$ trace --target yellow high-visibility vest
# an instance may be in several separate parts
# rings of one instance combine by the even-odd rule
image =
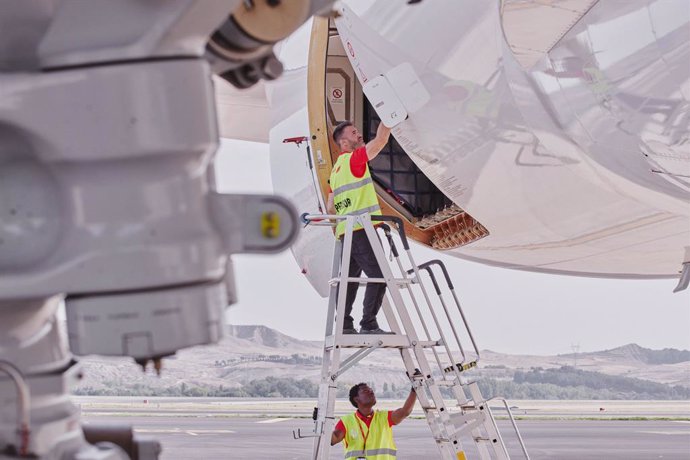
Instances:
[[[350,160],[352,152],[340,154],[333,168],[330,178],[330,183],[334,197],[334,206],[338,215],[366,214],[375,215],[381,215],[381,211],[379,205],[378,200],[367,163],[363,177],[359,178],[353,175],[350,168]],[[340,237],[344,234],[346,226],[346,220],[340,220],[336,227],[336,237]],[[361,225],[355,225],[355,229],[361,228]]]
[[[346,430],[346,435],[344,440],[345,454],[345,459],[350,460],[354,460],[361,456],[369,460],[393,460],[397,458],[397,449],[393,438],[392,427],[389,426],[388,417],[388,411],[376,411],[368,428],[364,422],[359,419],[355,413],[350,414],[341,418]]]

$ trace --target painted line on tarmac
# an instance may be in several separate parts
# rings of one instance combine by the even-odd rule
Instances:
[[[172,433],[179,434],[183,433],[188,434],[192,436],[197,436],[200,434],[233,434],[237,431],[230,430],[218,429],[198,430],[181,430],[180,428],[166,429],[147,429],[145,428],[141,429],[137,428],[134,430],[138,433]]]
[[[277,423],[289,420],[293,420],[290,418],[273,418],[275,419],[270,419],[266,420],[258,421],[255,423],[264,424],[268,424]]]
[[[686,431],[639,431],[639,433],[648,434],[669,435],[682,435],[686,436],[690,435],[690,432]]]

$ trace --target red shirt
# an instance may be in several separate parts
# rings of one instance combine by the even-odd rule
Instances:
[[[366,424],[367,428],[369,428],[370,424],[373,419],[373,413],[368,417],[363,416],[358,410],[354,413],[358,419],[362,421]],[[346,428],[341,418],[335,426],[335,430],[340,431],[346,434]],[[389,427],[395,426],[391,419],[391,411],[388,411],[387,415]]]
[[[365,145],[354,150],[350,158],[350,168],[351,172],[355,177],[360,178],[364,176],[368,162],[368,158]],[[329,193],[332,193],[332,190],[329,184]],[[341,155],[345,154],[350,152],[342,152]]]

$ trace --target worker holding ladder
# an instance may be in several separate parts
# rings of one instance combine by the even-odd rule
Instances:
[[[340,419],[331,436],[331,446],[345,440],[345,458],[385,460],[391,460],[396,458],[397,451],[393,436],[392,427],[400,423],[411,414],[416,398],[413,388],[402,407],[392,411],[374,411],[373,407],[376,403],[376,398],[372,389],[365,383],[359,383],[351,388],[349,394],[349,401],[357,410],[352,414],[348,414]]]

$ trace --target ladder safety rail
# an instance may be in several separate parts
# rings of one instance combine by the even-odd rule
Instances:
[[[441,296],[440,289],[431,268],[432,266],[436,265],[440,267],[447,284],[447,286],[453,297],[455,303],[473,347],[476,357],[477,363],[480,359],[480,352],[475,340],[468,322],[465,315],[458,297],[455,292],[455,288],[450,277],[447,269],[444,263],[436,258],[420,265],[419,268],[424,269],[428,272],[431,278],[438,295]]]
[[[405,271],[400,260],[399,254],[396,246],[391,234],[390,229],[386,230],[384,227],[384,232],[391,248],[391,252],[395,257],[398,268],[402,276],[404,277],[409,273]],[[411,300],[422,325],[423,330],[428,341],[433,340],[425,321],[423,321],[422,313],[414,293],[410,289],[409,293]],[[439,368],[443,368],[440,358],[436,349],[432,347],[432,352]]]
[[[380,215],[371,216],[371,222],[392,222],[396,224],[397,228],[403,247],[406,251],[410,249],[409,245],[402,220],[400,217]]]
[[[300,221],[306,226],[310,225],[319,226],[327,226],[331,227],[335,226],[338,220],[345,220],[347,216],[336,215],[322,214],[314,214],[304,213],[300,215]]]
[[[415,262],[403,230],[403,233],[399,235],[403,244],[410,266],[413,266],[414,277],[421,290],[428,309],[434,321],[435,326],[440,338],[439,342],[444,348],[450,362],[450,366],[444,366],[436,349],[437,348],[431,348],[435,359],[442,374],[449,372],[455,372],[456,382],[461,383],[460,369],[459,371],[454,357],[444,333],[441,325],[428,293],[424,285],[421,281],[420,273]],[[411,288],[408,292],[428,340],[431,340],[431,336],[413,291]],[[463,389],[460,385],[452,385],[452,389],[458,401],[467,401],[468,399]],[[410,272],[406,271],[403,267],[399,257],[395,257],[401,276],[406,277]],[[388,241],[391,246],[391,254],[398,254],[391,236],[386,235]],[[398,218],[391,218],[390,220],[397,223],[399,228],[402,228],[402,221]],[[447,311],[446,312],[446,318],[451,321]],[[388,216],[376,216],[384,219]],[[440,411],[445,410],[440,407]],[[458,339],[461,350],[462,348]]]
[[[449,289],[454,289],[454,286],[447,270],[444,263],[438,259],[434,259],[419,265],[420,269],[430,267],[433,265],[438,265],[441,269],[443,273],[447,283]]]
[[[392,235],[390,229],[387,225],[383,224],[385,236],[389,244],[391,250],[391,254],[396,258],[400,257],[399,256],[399,252],[398,254],[397,248],[393,240]]]
[[[487,403],[494,400],[500,401],[503,403],[507,413],[517,437],[523,454],[527,460],[530,460],[530,458],[515,419],[509,406],[508,402],[505,398],[501,397],[495,397],[488,400],[487,399]]]
[[[443,328],[427,291],[423,283],[419,283],[420,288],[439,335],[446,353],[451,364],[452,365],[457,362],[443,331]],[[406,252],[416,279],[421,280],[420,272],[418,267],[414,262],[409,249],[407,249]],[[459,383],[461,379],[460,372],[456,370],[456,366],[454,366],[456,377]],[[440,365],[442,371],[446,367],[441,365]],[[423,317],[419,317],[421,321],[424,322]]]
[[[426,270],[430,278],[442,305],[451,328],[460,352],[462,356],[462,360],[458,363],[452,365],[456,365],[460,366],[465,363],[467,358],[458,333],[456,329],[444,300],[442,293],[435,276],[428,262],[419,266],[420,269]],[[446,373],[452,370],[452,366],[443,369]]]
[[[440,342],[443,346],[450,362],[450,366],[444,366],[441,362],[440,357],[435,348],[432,348],[435,359],[440,369],[443,373],[454,372],[458,382],[461,381],[462,366],[456,364],[457,362],[447,341],[441,325],[427,291],[424,285],[421,281],[418,266],[414,261],[404,231],[399,234],[410,264],[414,268],[406,271],[403,267],[390,232],[385,235],[391,247],[392,254],[396,256],[396,261],[402,277],[414,272],[414,279],[417,280],[429,311],[431,314],[438,333],[440,337]],[[451,318],[449,314],[434,278],[433,278],[437,293],[441,301],[448,320],[450,324],[463,357],[463,364],[465,359],[464,351]],[[431,336],[425,322],[417,301],[411,289],[409,294],[428,340],[431,340]],[[388,219],[388,216],[372,216],[372,222],[374,217],[392,221],[398,224],[398,229],[403,228],[400,218],[395,217]],[[462,388],[455,386],[454,391],[459,399],[467,400],[467,398]],[[433,276],[432,272],[428,270],[431,275]]]

